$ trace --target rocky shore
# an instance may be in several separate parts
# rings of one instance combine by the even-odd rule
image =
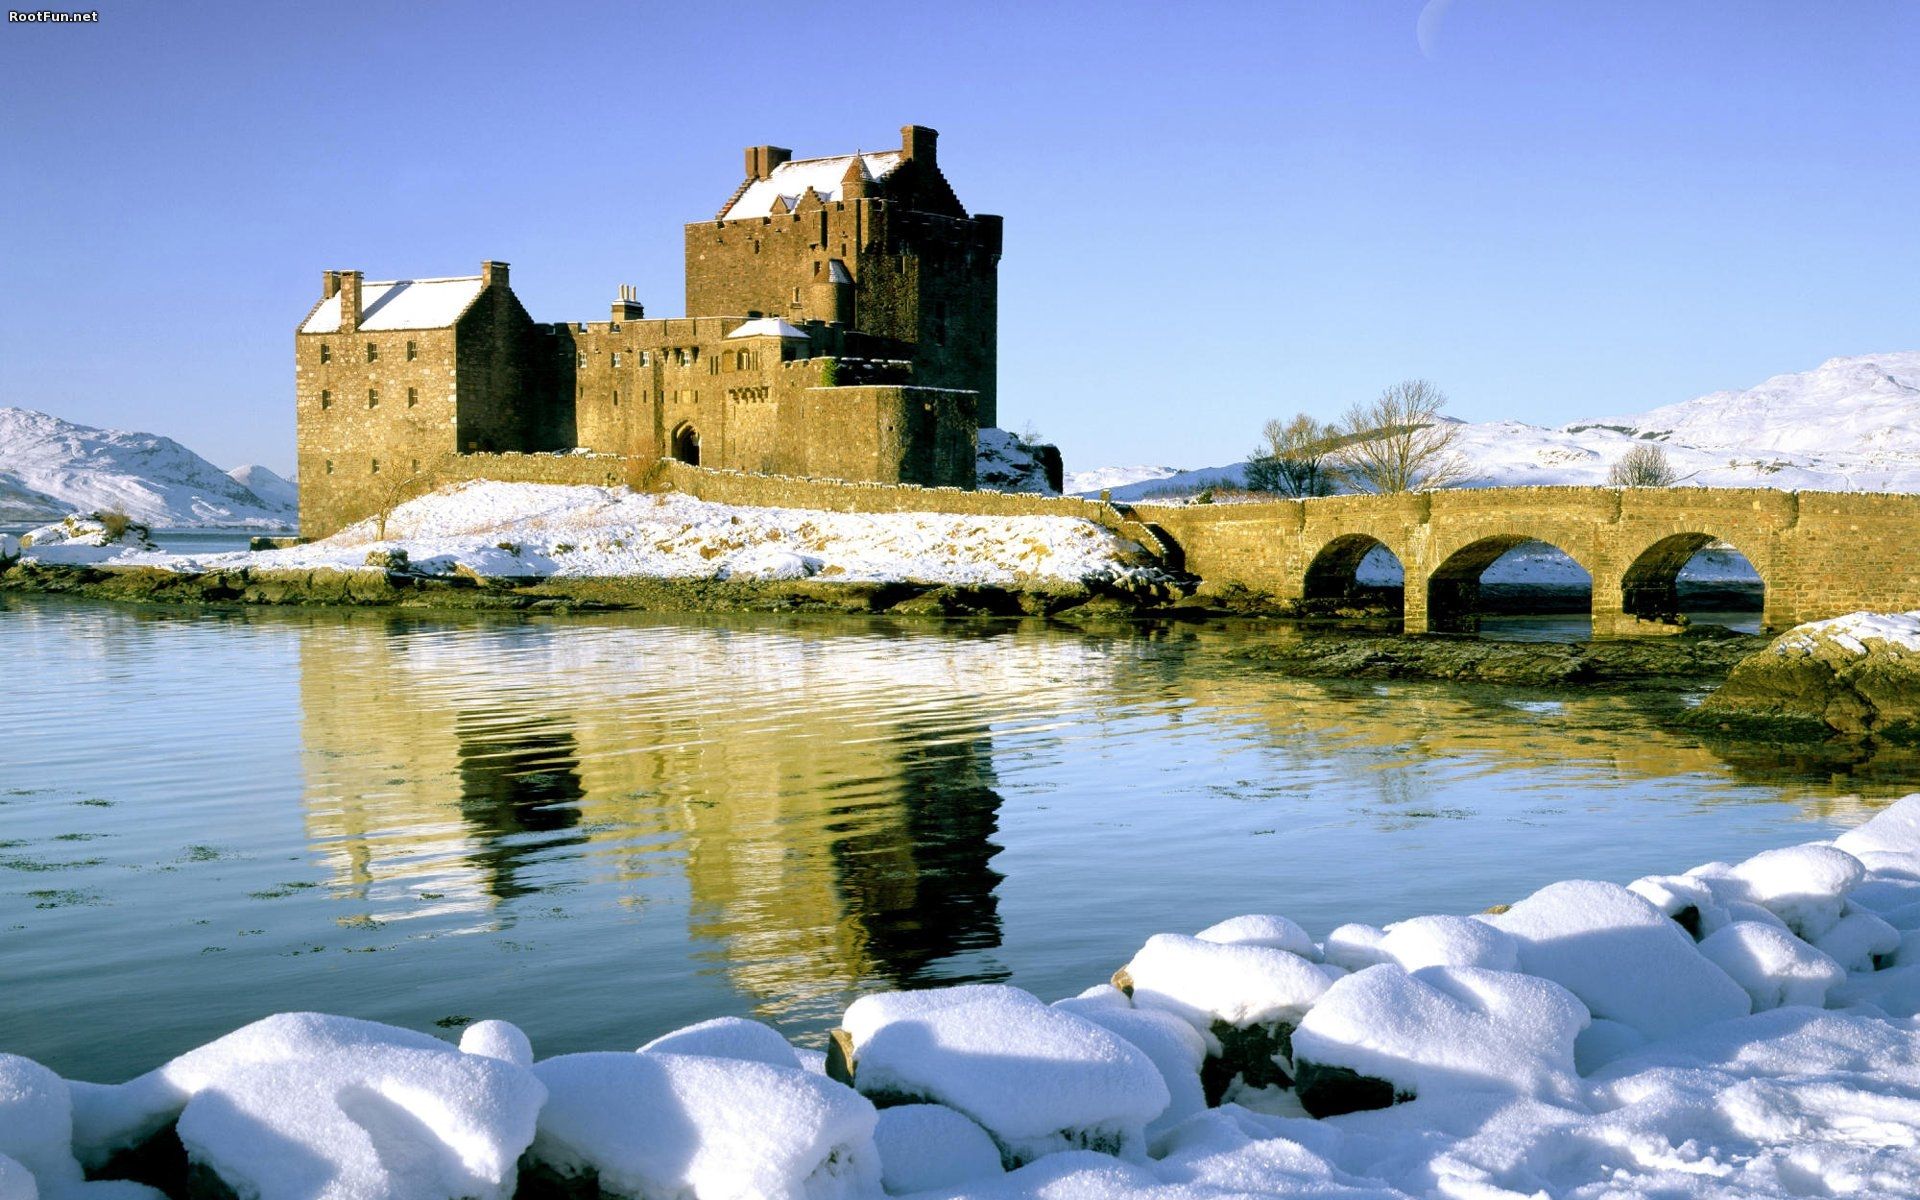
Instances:
[[[1236,657],[1307,678],[1416,679],[1539,686],[1670,681],[1718,681],[1766,640],[1704,626],[1680,637],[1600,640],[1576,643],[1483,641],[1451,636],[1374,636],[1306,637],[1293,641],[1265,642],[1237,650]]]
[[[1897,742],[1920,743],[1920,612],[1900,614],[1859,613],[1794,627],[1736,665],[1724,685],[1703,703],[1692,719],[1701,725],[1718,729],[1803,737],[1862,736]]]
[[[611,577],[477,577],[415,573],[400,565],[353,570],[236,568],[193,572],[134,566],[48,565],[25,560],[0,569],[0,591],[143,603],[183,605],[213,604],[423,608],[471,611],[532,612],[640,611],[694,613],[733,612],[804,612],[939,617],[1043,617],[1065,621],[1107,620],[1170,611],[1180,596],[1171,583],[1143,576],[1081,582],[1043,581],[1011,585],[849,581]]]

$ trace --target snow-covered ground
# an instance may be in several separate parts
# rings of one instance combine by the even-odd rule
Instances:
[[[1629,448],[1648,442],[1660,445],[1684,485],[1748,486],[1803,490],[1920,491],[1920,351],[1832,358],[1813,370],[1775,376],[1748,390],[1719,392],[1634,415],[1577,421],[1553,430],[1516,421],[1461,423],[1457,450],[1468,469],[1462,486],[1605,485],[1609,469]],[[1244,463],[1179,472],[1166,468],[1109,468],[1071,474],[1068,492],[1091,495],[1108,486],[1119,500],[1188,495],[1210,486],[1239,486]]]
[[[260,467],[240,468],[233,477],[171,439],[150,434],[91,428],[31,410],[0,406],[0,524],[56,520],[72,512],[118,511],[155,528],[229,528],[292,529],[297,522],[297,503],[287,482]],[[263,491],[252,490],[244,480],[257,479]]]
[[[60,526],[34,532],[26,557],[51,564],[105,563],[193,571],[246,566],[265,569],[364,568],[370,556],[404,551],[411,570],[428,574],[467,574],[479,577],[637,577],[687,579],[802,579],[1007,585],[1024,582],[1101,580],[1143,572],[1140,548],[1089,521],[1070,517],[960,516],[929,513],[846,514],[809,510],[728,506],[677,494],[638,494],[623,488],[482,482],[450,487],[400,505],[389,517],[383,539],[370,519],[319,542],[280,550],[186,555],[65,536]]]
[[[83,1173],[173,1127],[191,1160],[233,1192],[261,1200],[509,1198],[525,1161],[616,1196],[754,1200],[1221,1200],[1267,1197],[1605,1200],[1920,1194],[1920,793],[1836,838],[1618,884],[1580,879],[1550,885],[1494,914],[1418,916],[1383,928],[1349,923],[1316,940],[1284,915],[1250,914],[1189,934],[1154,935],[1125,967],[1128,991],[1102,982],[1053,1005],[1011,986],[975,985],[862,997],[842,1018],[854,1085],[828,1078],[826,1057],[749,1020],[719,1017],[639,1047],[541,1058],[522,1030],[493,1019],[467,1027],[457,1045],[411,1030],[309,1013],[267,1017],[120,1085],[69,1081],[25,1058],[0,1054],[0,1198],[152,1198],[140,1185],[84,1181]],[[1261,1087],[1227,1079],[1209,1062],[1267,1075]]]

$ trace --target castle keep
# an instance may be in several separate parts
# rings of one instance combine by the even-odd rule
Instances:
[[[485,477],[483,456],[583,451],[647,462],[667,457],[702,466],[858,481],[973,487],[976,430],[994,424],[1000,217],[968,214],[938,168],[935,130],[908,125],[898,150],[799,160],[774,145],[747,148],[745,177],[712,220],[686,225],[686,318],[648,319],[632,290],[622,287],[606,321],[535,322],[510,289],[507,263],[487,262],[477,276],[371,282],[358,271],[326,271],[321,298],[296,331],[296,391],[302,532],[323,537],[448,477]]]

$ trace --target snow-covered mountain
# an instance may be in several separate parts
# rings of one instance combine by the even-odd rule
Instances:
[[[264,466],[256,464],[248,464],[226,472],[229,476],[270,506],[278,505],[297,510],[298,498],[296,485]]]
[[[1718,392],[1635,415],[1580,421],[1552,429],[1511,421],[1462,424],[1456,448],[1468,467],[1463,486],[1604,485],[1611,465],[1631,447],[1651,441],[1661,446],[1682,484],[1816,490],[1920,491],[1920,351],[1833,358],[1813,370],[1775,376],[1748,390]],[[1178,495],[1240,482],[1242,463],[1167,474],[1138,482],[1077,486],[1078,481],[1104,472],[1076,473],[1068,490],[1088,495],[1107,485],[1119,500]]]
[[[297,506],[288,483],[262,468],[240,468],[274,495],[262,495],[171,439],[151,434],[93,428],[27,409],[0,406],[0,523],[53,521],[75,511],[116,510],[155,528],[238,528],[291,529],[297,523]]]

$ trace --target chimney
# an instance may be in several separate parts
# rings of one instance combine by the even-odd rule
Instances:
[[[356,270],[338,272],[340,303],[340,332],[350,333],[358,330],[362,315],[362,288],[363,272]]]
[[[644,319],[644,307],[637,299],[637,288],[632,285],[622,284],[619,288],[619,295],[611,307],[611,319],[616,322]]]
[[[483,287],[498,284],[504,287],[508,284],[509,274],[509,263],[489,260],[482,263],[481,275]]]
[[[750,179],[761,180],[768,178],[775,168],[791,160],[791,153],[789,149],[768,145],[746,147],[745,153],[746,174]]]
[[[332,297],[340,291],[340,271],[324,271],[323,276],[323,282],[322,299],[324,300]]]
[[[907,160],[921,160],[929,167],[936,167],[936,144],[938,135],[936,130],[923,126],[910,125],[902,127],[902,157]]]

